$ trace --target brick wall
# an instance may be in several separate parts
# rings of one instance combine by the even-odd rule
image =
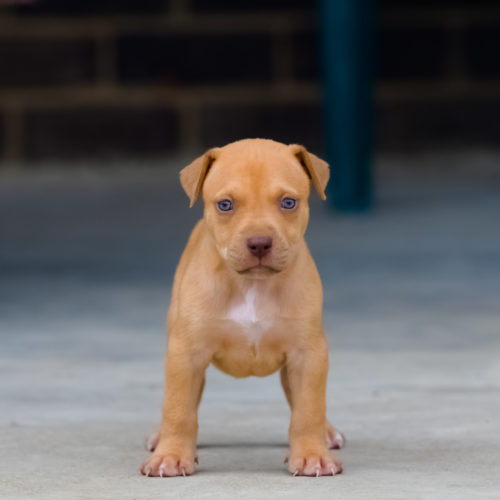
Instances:
[[[321,152],[321,104],[315,2],[306,0],[50,0],[13,5],[0,1],[0,161],[35,161],[56,158],[156,155],[199,150],[246,136],[266,136],[289,142],[299,141]],[[467,146],[498,146],[500,125],[500,6],[497,1],[425,0],[381,0],[378,23],[378,75],[376,89],[377,147],[385,149]]]

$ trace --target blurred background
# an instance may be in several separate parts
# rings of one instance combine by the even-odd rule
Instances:
[[[0,4],[0,76],[1,158],[3,162],[37,162],[56,159],[155,157],[197,151],[243,137],[256,136],[271,137],[284,142],[302,142],[317,153],[325,149],[322,127],[322,96],[319,4],[311,0],[232,1],[228,0],[73,0],[3,0]],[[375,143],[378,151],[474,146],[496,148],[500,134],[500,66],[496,58],[500,49],[500,8],[496,0],[441,0],[437,1],[381,0],[376,3],[373,43],[375,47]],[[372,2],[358,2],[361,11]]]
[[[326,204],[311,196],[311,221],[307,237],[325,286],[325,330],[333,353],[327,404],[334,424],[346,433],[349,445],[341,454],[346,473],[333,481],[341,498],[495,498],[500,487],[493,467],[500,459],[500,179],[500,3],[493,0],[331,0],[141,0],[0,0],[0,378],[1,498],[153,498],[167,491],[160,481],[146,481],[138,475],[144,437],[158,421],[161,407],[166,312],[174,270],[191,229],[201,214],[201,203],[191,210],[178,182],[178,171],[206,149],[246,137],[265,137],[288,143],[300,143],[332,164],[332,177]],[[292,483],[281,465],[286,449],[287,409],[277,378],[234,381],[210,369],[200,420],[200,473],[187,482],[169,481],[170,493],[196,498],[196,491],[219,498],[306,497],[331,498],[331,488],[325,481]]]

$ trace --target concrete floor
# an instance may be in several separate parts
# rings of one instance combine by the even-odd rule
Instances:
[[[201,209],[191,210],[176,180],[178,166],[96,170],[89,168],[1,173],[0,187],[0,499],[125,499],[194,498],[477,499],[500,498],[500,157],[489,153],[416,157],[385,158],[378,168],[378,208],[369,215],[332,215],[326,206],[314,201],[308,238],[325,284],[325,321],[333,357],[328,392],[329,417],[347,435],[348,446],[339,453],[346,472],[334,478],[292,478],[286,471],[288,410],[277,378],[234,380],[211,369],[200,414],[200,465],[195,477],[154,479],[139,476],[139,467],[147,454],[142,446],[145,436],[158,423],[162,396],[162,367],[165,344],[164,320],[173,270],[189,230]]]

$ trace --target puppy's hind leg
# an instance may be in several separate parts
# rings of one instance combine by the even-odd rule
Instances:
[[[160,427],[158,427],[152,431],[146,439],[145,442],[145,446],[146,450],[150,452],[154,452],[158,444],[160,436]]]
[[[327,445],[329,449],[341,449],[345,446],[346,440],[344,434],[342,433],[336,428],[328,421],[326,423],[326,437]]]

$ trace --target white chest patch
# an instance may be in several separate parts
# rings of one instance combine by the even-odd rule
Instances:
[[[257,287],[253,285],[247,292],[243,301],[231,307],[227,314],[227,319],[235,322],[242,326],[250,342],[256,344],[259,340],[263,332],[267,330],[270,326],[270,321],[259,316],[256,309]]]

